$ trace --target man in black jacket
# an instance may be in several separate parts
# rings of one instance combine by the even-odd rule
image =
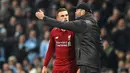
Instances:
[[[74,21],[65,22],[61,22],[49,17],[45,16],[43,11],[39,10],[40,11],[36,12],[36,16],[38,19],[42,19],[45,23],[51,26],[60,28],[68,30],[70,30],[76,33],[75,40],[76,40],[75,44],[76,42],[76,49],[78,49],[77,64],[78,65],[80,69],[80,73],[100,73],[101,61],[101,54],[105,53],[104,52],[101,45],[103,44],[101,44],[99,28],[97,24],[97,22],[92,14],[90,9],[88,5],[85,3],[81,3],[83,4],[79,4],[76,9],[76,20]]]

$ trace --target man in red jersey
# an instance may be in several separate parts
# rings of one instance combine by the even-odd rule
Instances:
[[[42,73],[47,73],[47,66],[51,58],[53,57],[55,51],[56,54],[56,58],[54,64],[52,73],[76,73],[77,69],[76,60],[75,54],[74,39],[74,33],[71,31],[66,30],[58,28],[54,28],[53,30],[52,28],[50,39],[49,47],[44,61],[44,65],[43,68]],[[64,8],[60,8],[59,10],[58,8],[56,19],[62,22],[67,21],[65,22],[69,21],[69,16],[67,10]]]

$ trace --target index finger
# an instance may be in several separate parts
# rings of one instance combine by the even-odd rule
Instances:
[[[44,12],[40,9],[39,10],[40,12]]]

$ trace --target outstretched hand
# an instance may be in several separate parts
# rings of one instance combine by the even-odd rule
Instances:
[[[35,14],[38,19],[43,19],[44,17],[45,16],[43,11],[41,10],[40,10],[35,13]]]

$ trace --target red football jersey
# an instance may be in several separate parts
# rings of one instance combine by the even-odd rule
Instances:
[[[54,52],[56,53],[56,57],[53,68],[53,73],[56,69],[56,71],[58,70],[62,70],[60,71],[65,70],[71,70],[75,71],[77,66],[76,65],[75,49],[74,40],[74,33],[71,31],[66,30],[64,31],[58,28],[54,28],[51,32],[49,47],[45,58],[44,65],[45,66],[47,66],[50,60],[54,54]],[[76,73],[74,72],[69,72],[72,73]]]

